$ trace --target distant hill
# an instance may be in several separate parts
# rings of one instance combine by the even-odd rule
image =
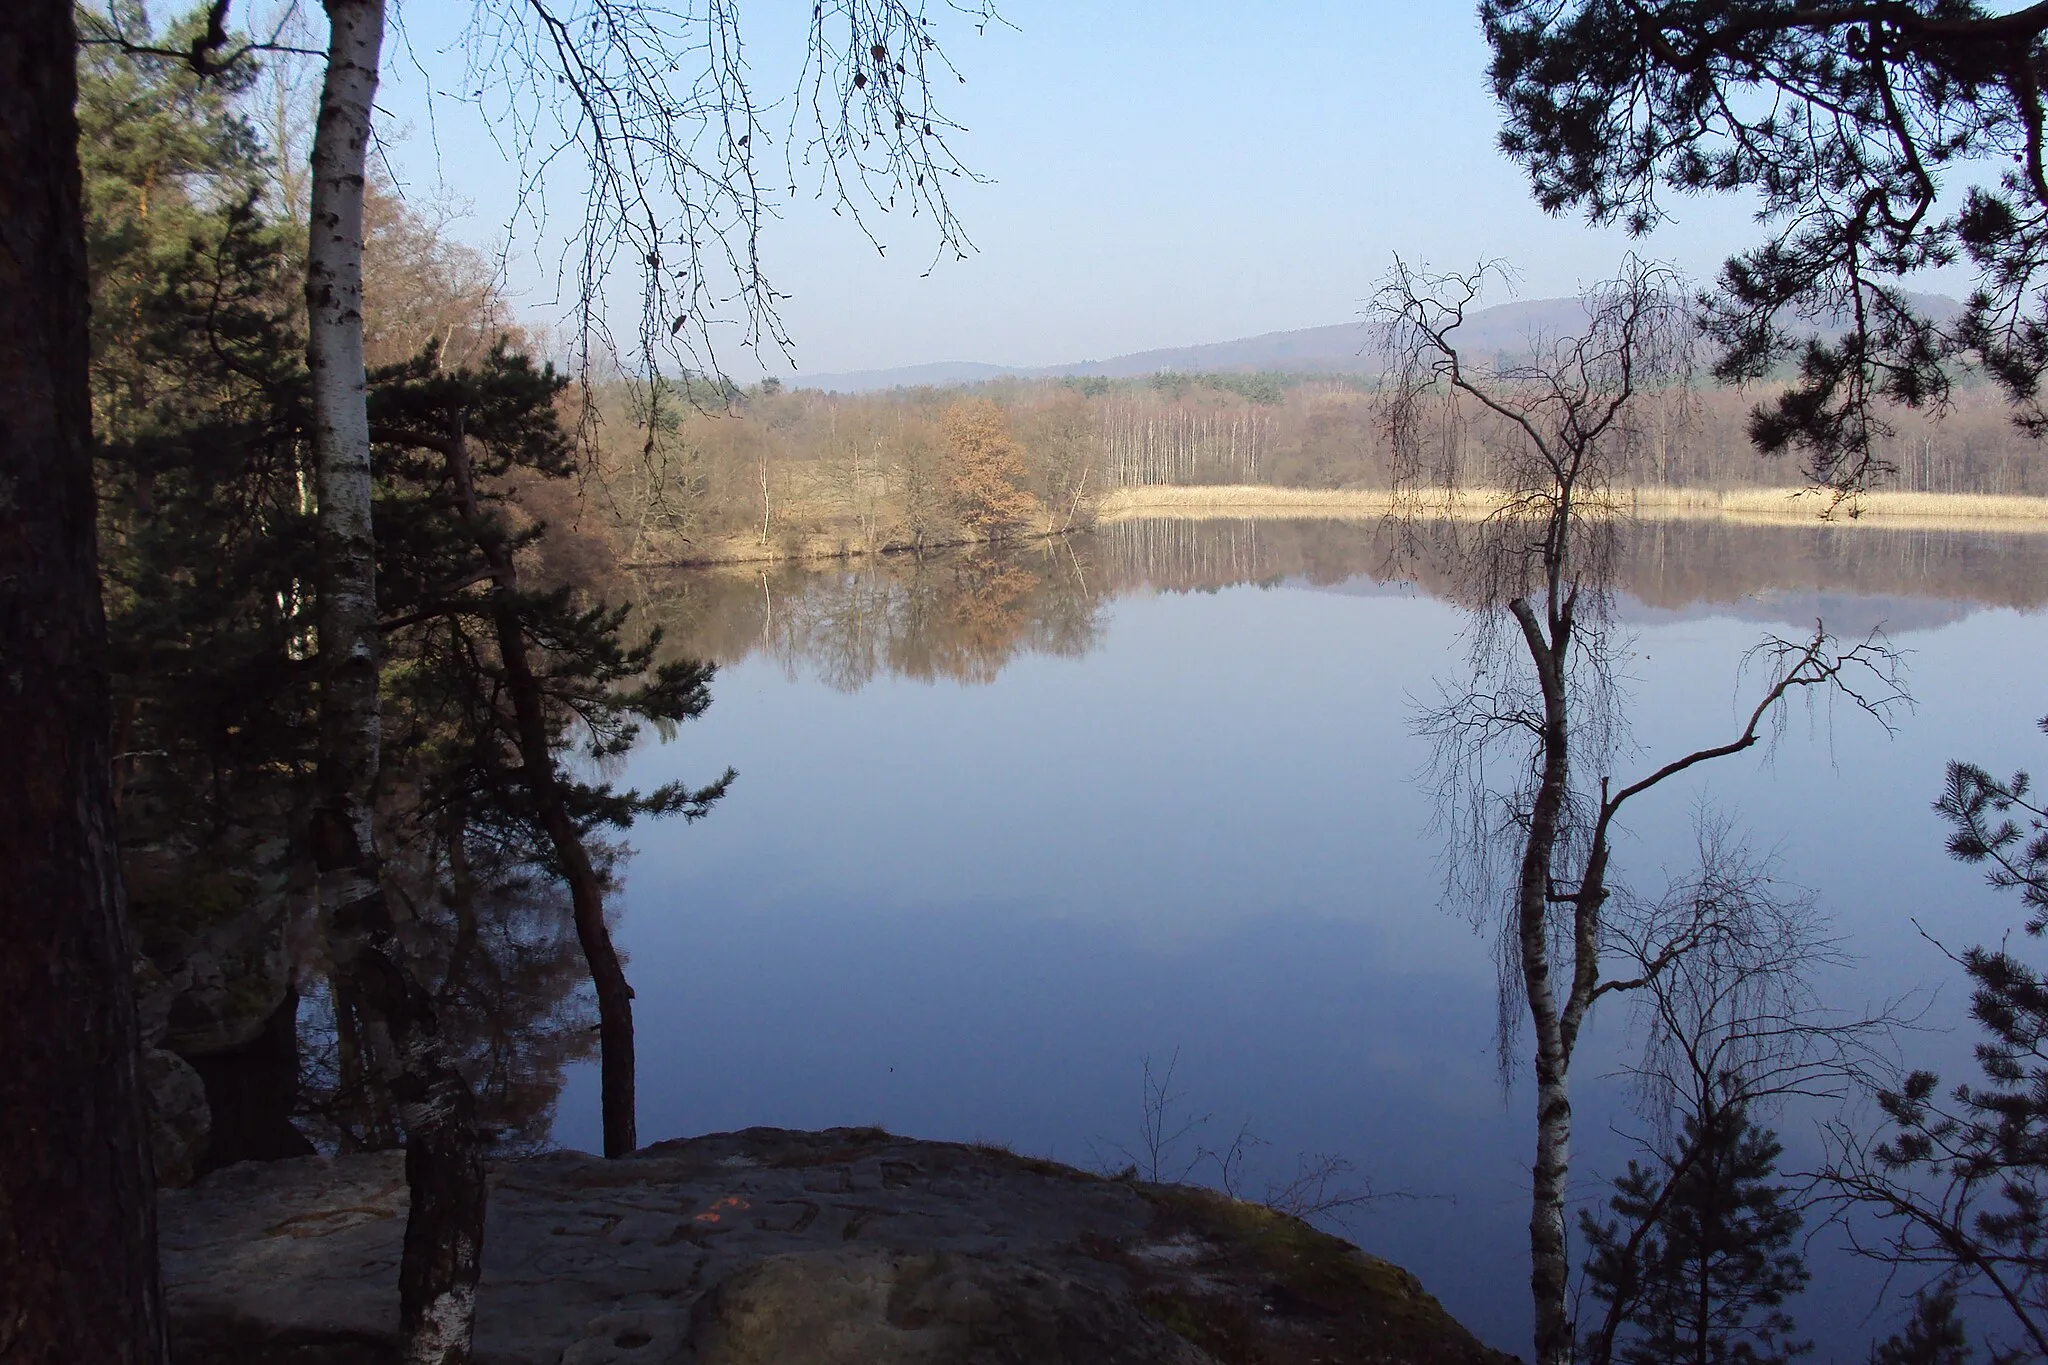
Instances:
[[[1265,372],[1325,374],[1375,374],[1382,368],[1373,335],[1363,322],[1351,322],[1185,347],[1151,350],[1057,366],[1029,368],[960,361],[845,373],[795,376],[788,382],[793,387],[852,393],[912,387],[965,385],[1003,378],[1136,377],[1167,371],[1198,373]],[[1583,328],[1585,314],[1578,298],[1554,298],[1509,302],[1472,314],[1461,331],[1471,356],[1486,359],[1523,352],[1532,335],[1566,335]],[[1914,294],[1908,298],[1939,320],[1954,314],[1960,305],[1945,296]]]
[[[799,374],[786,381],[790,387],[853,393],[928,386],[943,387],[976,383],[996,378],[1041,373],[986,363],[960,361],[931,363],[912,366],[811,376]]]

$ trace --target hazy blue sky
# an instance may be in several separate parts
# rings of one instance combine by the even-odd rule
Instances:
[[[1484,81],[1486,50],[1467,2],[1085,4],[1073,0],[1008,0],[1002,12],[1013,26],[975,30],[937,6],[945,47],[969,81],[949,92],[964,157],[989,183],[960,185],[954,198],[979,251],[931,270],[933,235],[907,216],[877,222],[889,252],[880,257],[851,225],[808,197],[789,204],[764,241],[800,369],[811,373],[945,360],[1046,364],[1351,320],[1394,252],[1445,267],[1503,256],[1522,271],[1521,296],[1561,295],[1608,273],[1629,245],[1622,235],[1545,217],[1530,202],[1522,176],[1493,149],[1497,118]],[[392,157],[415,193],[441,179],[476,208],[462,229],[479,241],[501,239],[511,180],[459,106],[437,104],[430,139],[420,70],[457,72],[460,59],[435,56],[440,24],[470,9],[456,0],[413,0],[401,10],[420,66],[401,51],[387,65],[386,126],[402,132]],[[1649,252],[1706,276],[1729,250],[1758,236],[1746,203],[1725,199],[1685,203],[1684,220],[1649,239]],[[760,90],[789,89],[810,5],[747,0],[742,6]],[[518,241],[513,276],[526,310],[545,315],[552,293],[548,247]],[[743,356],[721,357],[740,374]]]

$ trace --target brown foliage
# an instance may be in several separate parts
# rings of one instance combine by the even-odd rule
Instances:
[[[365,298],[364,323],[366,360],[373,367],[411,360],[430,344],[438,345],[443,363],[454,368],[474,364],[502,337],[522,347],[529,341],[504,298],[495,264],[485,253],[459,240],[452,231],[461,212],[447,203],[410,204],[386,187],[372,186],[365,193]]]
[[[1023,449],[1011,435],[1006,416],[992,400],[979,398],[958,402],[946,410],[940,425],[948,458],[946,477],[961,523],[982,535],[995,536],[1031,519],[1039,509],[1036,499],[1020,485],[1027,475]]]

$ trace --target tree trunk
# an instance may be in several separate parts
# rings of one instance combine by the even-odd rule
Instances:
[[[635,1040],[632,1003],[634,996],[605,923],[601,884],[580,835],[563,805],[542,734],[540,760],[546,766],[538,770],[528,720],[520,715],[522,763],[540,811],[543,825],[561,860],[571,892],[576,930],[593,982],[599,1010],[602,1135],[604,1155],[609,1159],[630,1155],[637,1147]],[[517,683],[513,685],[515,705],[522,713],[528,709]],[[501,641],[505,638],[506,623],[497,624]],[[509,628],[516,634],[516,620]]]
[[[447,967],[438,995],[443,1003],[459,1001],[466,988],[476,953],[480,930],[476,904],[476,885],[468,854],[467,839],[468,824],[466,806],[459,800],[451,804],[445,824],[445,836],[448,852],[449,883],[446,900],[456,919],[456,934],[449,953]]]
[[[0,1361],[163,1362],[167,1358],[158,1274],[153,1173],[147,1146],[138,1034],[110,789],[110,717],[96,551],[87,346],[88,297],[75,115],[75,38],[71,0],[22,0],[0,7],[0,277],[0,725],[7,778],[0,788],[0,1166]]]
[[[1559,1012],[1550,957],[1548,917],[1556,853],[1569,779],[1569,716],[1565,671],[1570,627],[1549,637],[1526,599],[1512,604],[1539,679],[1545,710],[1541,775],[1530,818],[1517,889],[1517,931],[1522,980],[1534,1032],[1537,1118],[1530,1219],[1531,1279],[1537,1365],[1564,1365],[1573,1354],[1568,1308],[1569,1265],[1566,1238],[1565,1199],[1569,1167],[1572,1115],[1569,1088],[1571,1041]]]
[[[1572,1358],[1572,1336],[1568,1310],[1569,1261],[1566,1238],[1565,1197],[1571,1154],[1572,1115],[1569,1084],[1570,1055],[1541,1037],[1537,1049],[1537,1144],[1533,1171],[1530,1231],[1532,1261],[1531,1280],[1538,1365],[1563,1365]]]
[[[362,1015],[371,1072],[390,1090],[406,1137],[406,1175],[412,1196],[400,1267],[401,1355],[407,1365],[448,1365],[469,1360],[485,1207],[485,1185],[472,1096],[441,1045],[433,999],[410,969],[382,888],[373,819],[380,754],[379,645],[371,517],[372,487],[362,330],[363,205],[367,148],[384,21],[382,0],[326,0],[331,41],[313,147],[308,269],[308,365],[311,374],[318,487],[320,762],[311,839],[334,970]]]
[[[201,1175],[241,1161],[271,1161],[315,1154],[315,1148],[291,1123],[298,1091],[301,1062],[297,1030],[298,992],[293,988],[266,1022],[260,1036],[242,1048],[189,1059],[203,1082],[210,1119],[205,1150],[196,1168]]]
[[[500,534],[482,515],[463,433],[455,431],[445,452],[467,524],[492,573],[491,615],[507,688],[513,701],[522,777],[570,889],[575,925],[594,987],[599,1009],[602,1139],[606,1158],[627,1156],[637,1148],[635,1044],[631,989],[605,922],[602,884],[564,800],[551,746],[542,691],[531,665],[514,597],[517,567]]]

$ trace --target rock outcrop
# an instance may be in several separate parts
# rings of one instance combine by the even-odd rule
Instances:
[[[150,959],[137,953],[132,964],[137,1000],[142,1068],[147,1104],[148,1135],[158,1185],[169,1188],[186,1185],[195,1177],[205,1153],[211,1125],[211,1112],[203,1080],[190,1062],[164,1047],[168,1016],[177,988]]]
[[[293,915],[292,861],[285,841],[251,836],[203,851],[191,840],[172,839],[123,852],[130,920],[141,951],[134,964],[152,1145],[160,1185],[185,1185],[198,1173],[240,1158],[294,1155],[312,1150],[290,1127],[289,1109],[296,1078],[296,1053],[283,1059],[286,1076],[275,1076],[280,1031],[294,1029],[293,957],[289,938]],[[258,1071],[278,1113],[254,1115],[245,1076]]]
[[[149,850],[128,849],[123,857],[131,920],[143,949],[172,989],[164,1013],[164,1048],[188,1058],[236,1050],[254,1042],[290,993],[293,966],[288,936],[292,908],[289,849],[282,839],[259,841],[251,837],[225,850],[210,850],[206,856],[180,842]]]
[[[503,1163],[494,1169],[476,1348],[479,1365],[1165,1365],[1507,1361],[1472,1338],[1405,1272],[1279,1213],[1198,1189],[1108,1180],[992,1148],[905,1140],[871,1129],[809,1133],[759,1129],[659,1144],[619,1162],[566,1153]],[[163,1198],[161,1222],[175,1361],[182,1365],[380,1365],[395,1358],[396,1271],[407,1197],[396,1153],[235,1165]]]

